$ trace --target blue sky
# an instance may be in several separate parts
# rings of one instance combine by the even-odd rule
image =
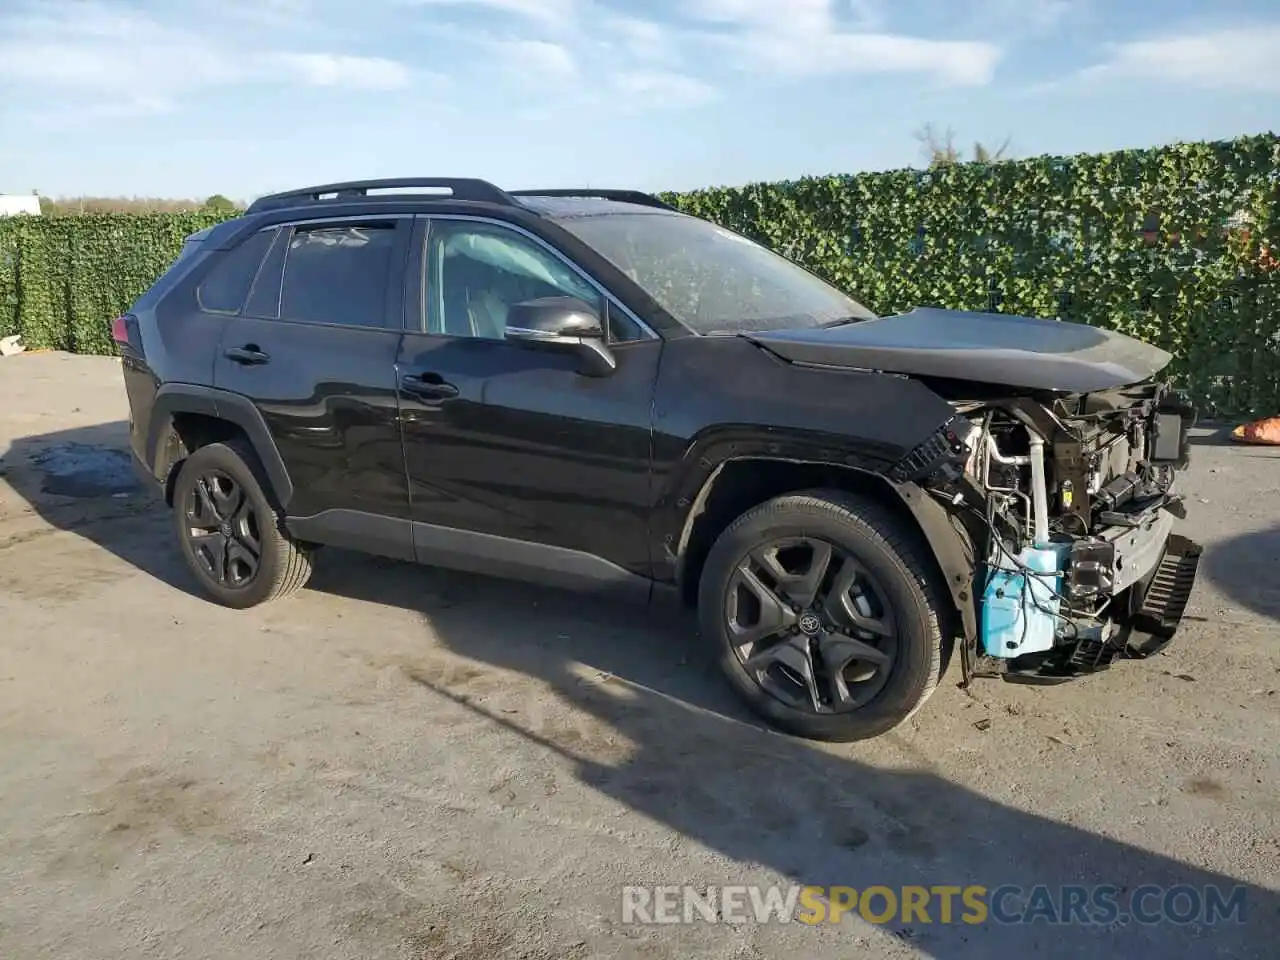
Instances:
[[[961,142],[1010,140],[1013,154],[1072,153],[1255,133],[1280,128],[1280,5],[1271,0],[647,0],[0,0],[0,192],[201,197],[218,191],[243,200],[267,191],[329,180],[398,175],[483,176],[505,186],[622,186],[656,190],[906,166],[921,160],[915,134],[926,122],[955,129]]]

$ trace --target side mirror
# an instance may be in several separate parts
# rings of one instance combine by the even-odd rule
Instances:
[[[603,324],[597,312],[583,301],[570,297],[547,297],[511,305],[507,316],[506,337],[529,348],[574,353],[578,358],[580,371],[587,376],[609,376],[616,368],[616,359],[605,342]]]

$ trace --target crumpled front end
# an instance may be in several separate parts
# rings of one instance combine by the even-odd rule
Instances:
[[[966,673],[1050,683],[1108,667],[1119,658],[1143,658],[1163,648],[1176,633],[1196,578],[1201,547],[1174,531],[1186,512],[1175,482],[1189,462],[1188,434],[1196,410],[1164,383],[1146,383],[1084,394],[1057,394],[1047,398],[1014,397],[952,399],[959,413],[930,448],[918,451],[899,467],[897,479],[914,481],[940,500],[972,532],[978,564],[972,592],[977,636],[966,638]]]

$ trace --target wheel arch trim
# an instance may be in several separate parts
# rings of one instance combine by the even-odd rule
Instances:
[[[978,567],[971,534],[938,500],[912,481],[895,484],[885,478],[881,478],[896,494],[916,522],[936,561],[949,593],[966,642],[973,643],[977,637],[977,617],[974,590]]]
[[[727,458],[717,463],[708,475],[687,509],[677,542],[671,545],[677,586],[686,578],[685,562],[694,527],[724,470],[728,465],[746,462],[788,463],[801,467],[831,468],[866,481],[904,509],[913,521],[928,548],[946,585],[953,609],[958,616],[964,637],[971,643],[977,636],[977,621],[973,590],[977,569],[971,538],[968,533],[939,502],[913,482],[895,483],[880,473],[867,469],[820,460],[800,460],[784,457],[746,456]]]
[[[271,493],[282,509],[286,508],[293,495],[293,483],[261,413],[252,401],[242,395],[197,384],[169,383],[159,388],[154,402],[146,449],[148,467],[159,482],[166,482],[173,463],[164,450],[165,437],[172,431],[175,415],[184,413],[199,414],[232,423],[243,431],[263,466],[272,487]]]

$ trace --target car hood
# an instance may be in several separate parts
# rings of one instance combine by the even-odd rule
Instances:
[[[1114,388],[1149,379],[1172,360],[1168,352],[1126,335],[1078,323],[998,314],[919,308],[903,314],[825,328],[750,332],[742,335],[787,361],[1001,385],[1024,389],[1087,392]]]

